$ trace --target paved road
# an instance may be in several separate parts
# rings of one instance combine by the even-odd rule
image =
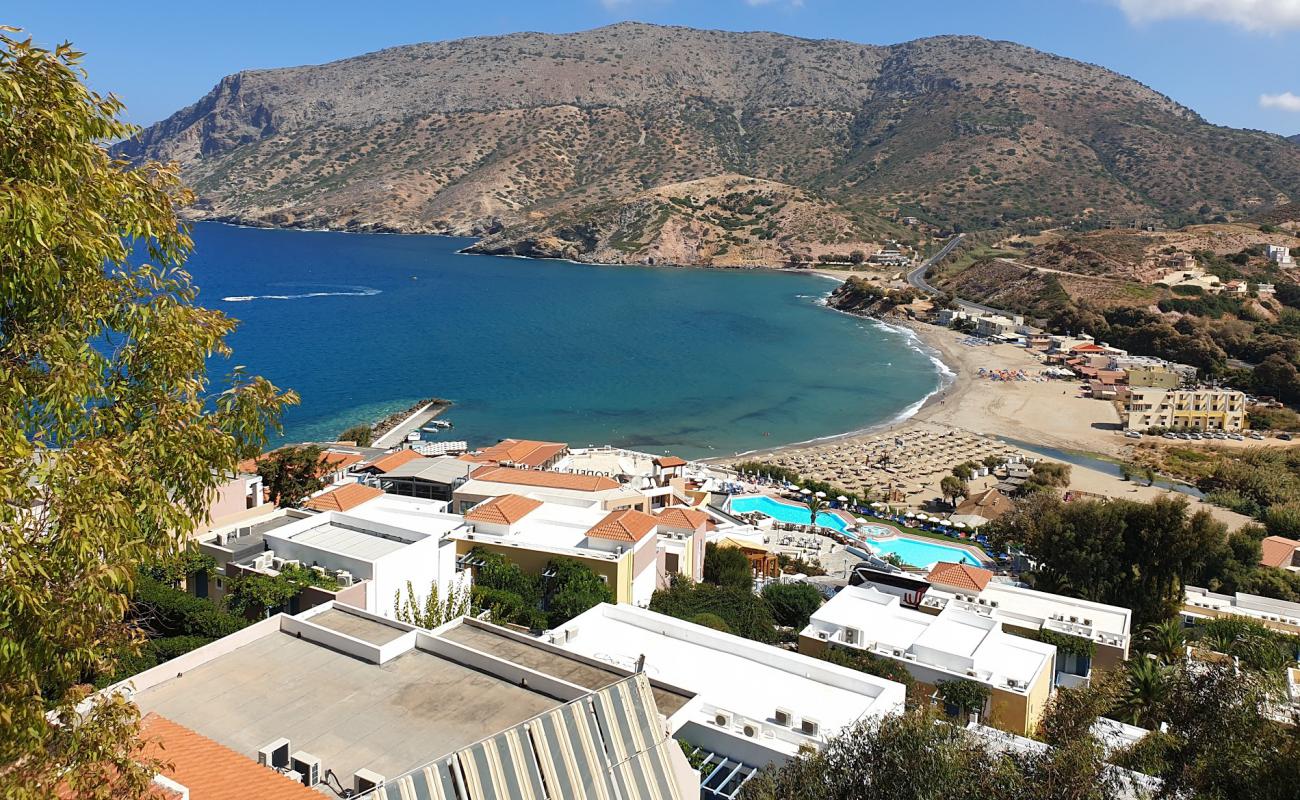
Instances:
[[[907,282],[915,288],[932,295],[937,295],[945,293],[930,284],[926,278],[928,270],[946,258],[952,251],[965,237],[965,233],[954,236],[934,255],[909,272],[906,277]],[[958,306],[966,310],[981,313],[1011,316],[1009,312],[958,298],[956,302]]]

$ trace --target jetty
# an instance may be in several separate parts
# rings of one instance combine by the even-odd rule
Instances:
[[[406,415],[396,414],[380,423],[375,428],[375,436],[372,441],[372,447],[385,448],[395,447],[405,441],[408,434],[427,425],[452,404],[448,401],[434,398],[415,405]]]

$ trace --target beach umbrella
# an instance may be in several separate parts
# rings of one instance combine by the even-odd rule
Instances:
[[[954,528],[963,529],[967,527],[965,523],[960,521],[952,523]]]
[[[826,495],[825,492],[819,491],[815,493],[816,497],[825,499]]]
[[[811,493],[811,489],[803,488],[799,490],[801,494],[802,494],[806,495]]]
[[[930,520],[929,516],[923,513],[919,513],[914,516],[914,519],[918,521],[924,522]]]
[[[952,524],[952,520],[948,519],[943,519],[939,521],[940,526],[941,525],[948,526]]]
[[[886,507],[884,503],[879,501],[875,501],[869,505],[873,508],[877,508],[877,509]]]
[[[916,514],[910,510],[908,510],[904,512],[904,516],[908,518],[912,518],[916,516]]]
[[[848,501],[848,497],[841,495],[836,498],[838,502],[839,502],[843,503]]]

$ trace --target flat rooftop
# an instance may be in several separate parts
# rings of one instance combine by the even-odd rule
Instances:
[[[372,532],[349,526],[326,522],[292,536],[291,541],[297,544],[309,545],[333,552],[372,561],[407,546],[410,543],[378,535]]]
[[[322,767],[345,777],[364,767],[387,777],[402,774],[560,705],[559,700],[422,650],[411,649],[382,664],[371,663],[276,629],[133,695],[143,712],[156,712],[253,759],[258,748],[280,737],[288,737],[292,750],[308,752],[322,759]],[[336,631],[347,626],[336,618],[327,626]],[[374,640],[374,631],[358,630]]]
[[[644,673],[650,678],[695,693],[703,703],[758,721],[773,721],[777,707],[790,708],[798,715],[818,720],[827,732],[837,731],[864,716],[901,711],[902,685],[819,660],[760,644],[635,607],[601,604],[577,617],[552,634],[552,640],[562,648],[631,671],[640,656],[645,655]]]
[[[374,645],[383,645],[396,640],[403,635],[403,631],[374,620],[345,612],[334,607],[311,617],[313,623],[329,629],[361,640]]]
[[[626,678],[633,673],[629,670],[617,670],[594,665],[542,647],[536,642],[525,642],[509,636],[498,629],[482,627],[467,622],[439,634],[442,638],[472,647],[477,650],[562,679],[574,684],[593,690],[601,689]],[[657,686],[652,689],[659,711],[667,716],[672,715],[687,703],[694,695]]]
[[[1033,682],[1051,662],[1055,647],[1003,631],[1000,622],[990,616],[962,609],[950,604],[937,616],[902,607],[897,596],[866,587],[848,586],[814,613],[805,635],[825,634],[834,642],[878,652],[905,651],[910,663],[963,676],[970,667],[979,672],[978,679],[1000,688],[1009,688],[1007,680],[1021,681],[1020,691]],[[851,645],[843,635],[847,628],[861,633]]]

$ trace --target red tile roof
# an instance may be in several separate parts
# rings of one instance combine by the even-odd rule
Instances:
[[[146,743],[143,749],[145,755],[172,764],[162,774],[188,789],[191,800],[247,800],[252,797],[261,800],[320,800],[321,795],[241,754],[155,713],[149,713],[142,721],[142,738]]]
[[[471,479],[500,483],[508,483],[518,485],[592,492],[619,488],[619,483],[610,477],[551,472],[543,470],[527,470],[493,466],[484,466],[473,471],[470,475]]]
[[[514,524],[542,505],[541,501],[514,494],[506,494],[487,500],[475,507],[465,514],[465,519],[477,522],[484,522],[507,525]]]
[[[676,456],[663,456],[654,459],[654,464],[662,468],[667,468],[684,466],[688,463],[683,459]]]
[[[930,572],[928,578],[930,582],[952,587],[978,592],[984,589],[993,576],[991,571],[962,563],[940,562]]]
[[[358,483],[350,483],[311,498],[304,503],[305,508],[323,512],[327,511],[344,512],[356,507],[370,500],[383,495],[384,491],[379,488]]]
[[[1261,565],[1282,568],[1291,566],[1297,548],[1300,548],[1300,541],[1278,536],[1268,536],[1261,541],[1261,557],[1259,562]]]
[[[486,463],[502,463],[507,462],[535,468],[541,467],[567,449],[568,444],[530,440],[504,439],[496,444],[473,453],[462,456],[462,460]]]
[[[1100,352],[1107,352],[1109,349],[1092,343],[1087,343],[1074,346],[1070,348],[1070,352],[1074,353],[1089,352],[1087,353]]]
[[[334,450],[326,450],[321,453],[320,462],[325,469],[321,472],[335,472],[351,466],[364,460],[360,454]],[[269,451],[256,457],[240,461],[237,467],[240,472],[246,474],[256,474],[260,461],[276,451]]]
[[[702,526],[710,530],[715,529],[716,525],[708,514],[698,510],[675,506],[662,509],[656,514],[659,524],[669,528],[694,531],[699,530]]]
[[[381,473],[387,472],[401,465],[424,457],[411,449],[403,449],[381,455],[365,466]]]
[[[655,531],[657,524],[656,518],[646,513],[631,509],[625,509],[611,512],[586,532],[588,537],[615,541],[638,542]]]

